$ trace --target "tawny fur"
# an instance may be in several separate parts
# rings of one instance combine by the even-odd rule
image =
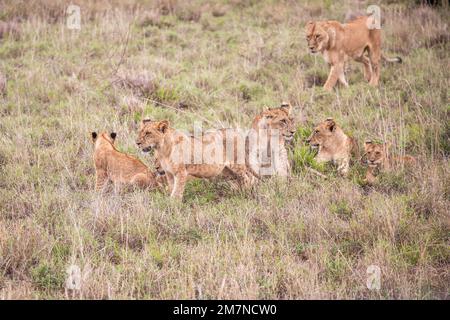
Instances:
[[[403,165],[412,166],[416,164],[416,159],[410,155],[402,156],[390,156],[388,150],[390,146],[386,144],[376,143],[369,140],[365,142],[364,147],[366,161],[365,162],[367,166],[366,176],[365,180],[369,183],[374,183],[377,177],[381,171],[390,171],[392,167],[399,165]]]
[[[317,148],[318,152],[315,158],[317,162],[331,162],[337,165],[339,173],[345,176],[348,174],[351,158],[358,153],[358,146],[355,140],[345,134],[332,118],[328,118],[328,119],[318,124],[313,130],[313,132],[307,141],[313,148]]]
[[[96,171],[96,190],[100,191],[104,189],[109,181],[113,182],[117,186],[123,186],[128,185],[143,188],[154,188],[158,186],[155,175],[150,171],[146,165],[134,157],[118,151],[114,146],[115,140],[115,134],[108,134],[104,132],[100,134],[93,132],[92,137],[94,145],[94,153],[93,158]]]
[[[383,55],[381,49],[381,30],[376,28],[368,29],[374,18],[370,16],[363,16],[354,19],[346,24],[342,24],[337,21],[319,21],[315,22],[311,21],[306,24],[306,39],[311,53],[321,53],[326,61],[330,66],[330,72],[324,87],[327,90],[331,90],[338,81],[345,86],[348,86],[345,76],[345,64],[347,60],[352,59],[363,64],[364,68],[364,76],[370,85],[377,86],[380,78],[381,58],[390,62],[401,62],[401,58],[388,58]]]
[[[286,176],[290,175],[290,166],[287,153],[286,142],[292,141],[295,131],[293,118],[291,116],[292,106],[287,103],[283,103],[279,108],[270,108],[262,112],[255,117],[252,123],[252,127],[248,139],[252,141],[247,143],[247,165],[253,174],[258,177],[275,175]]]
[[[245,137],[239,136],[238,132],[232,129],[214,130],[203,134],[199,137],[190,136],[180,131],[171,128],[168,121],[158,121],[144,120],[141,125],[136,142],[141,149],[146,152],[154,148],[160,164],[160,170],[165,172],[171,193],[171,197],[182,199],[186,182],[190,177],[211,179],[220,175],[228,178],[232,177],[237,180],[240,186],[245,187],[249,186],[253,184],[254,179],[247,171],[245,164],[245,158],[240,161],[235,156],[241,153],[245,157],[245,152],[238,152],[236,141],[240,141],[245,142]],[[224,152],[228,148],[232,148],[233,152]],[[245,148],[245,143],[241,144],[241,148]],[[185,155],[189,155],[187,159]]]

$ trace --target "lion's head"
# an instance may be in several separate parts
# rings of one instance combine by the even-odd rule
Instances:
[[[334,139],[337,126],[336,122],[332,118],[329,118],[315,126],[312,133],[306,142],[309,143],[312,148],[318,148],[323,145],[328,143]]]
[[[291,114],[292,106],[288,103],[283,102],[280,107],[276,108],[270,108],[257,115],[254,120],[252,126],[254,130],[270,130],[271,134],[276,132],[282,136],[286,142],[287,142],[292,140],[295,132],[295,128],[293,118],[289,115]]]
[[[329,26],[327,22],[315,22],[311,21],[306,24],[306,38],[309,49],[311,53],[323,52],[322,51],[333,46],[335,35],[335,30],[330,26]]]
[[[153,121],[148,119],[142,120],[141,126],[138,133],[138,138],[136,139],[136,143],[140,149],[144,152],[148,152],[152,149],[158,147],[162,141],[169,128],[169,123],[167,120],[159,121]]]
[[[386,148],[387,148],[386,144],[376,143],[370,140],[366,140],[364,144],[365,154],[367,161],[368,166],[371,167],[378,167],[382,165],[386,157]]]
[[[106,146],[110,146],[114,147],[117,134],[114,132],[112,132],[108,134],[107,132],[103,132],[99,134],[98,135],[96,131],[91,133],[92,142],[97,146],[103,145]]]

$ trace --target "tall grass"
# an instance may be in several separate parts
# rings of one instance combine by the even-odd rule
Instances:
[[[7,96],[0,96],[0,298],[63,298],[234,299],[296,298],[445,299],[449,297],[449,137],[448,10],[382,2],[386,54],[401,53],[403,65],[383,65],[380,88],[370,88],[363,80],[360,64],[350,64],[349,86],[327,94],[321,87],[329,69],[321,57],[308,55],[302,28],[309,19],[343,19],[349,8],[364,10],[369,1],[332,2],[252,1],[80,1],[82,23],[79,31],[65,28],[65,1],[35,1],[1,1],[1,20],[18,24],[19,34],[5,34],[0,43],[0,72],[7,77]],[[169,120],[176,128],[191,129],[194,121],[204,120],[204,128],[231,126],[249,127],[253,116],[267,106],[279,105],[280,101],[290,101],[304,115],[291,154],[294,172],[290,180],[267,179],[248,192],[235,192],[219,181],[191,181],[187,187],[185,203],[172,202],[165,193],[141,191],[95,194],[90,131],[111,129],[118,133],[119,149],[134,154],[150,165],[151,158],[138,153],[135,142],[138,121],[144,117]],[[374,187],[362,184],[363,168],[356,163],[347,179],[334,174],[333,168],[318,166],[304,141],[315,123],[331,115],[347,133],[361,142],[367,138],[390,141],[396,154],[410,153],[419,159],[416,169],[385,173]],[[67,269],[74,264],[81,269],[81,290],[66,290]],[[381,268],[381,290],[367,289],[367,267],[374,264]],[[304,169],[307,165],[327,175],[327,180]]]

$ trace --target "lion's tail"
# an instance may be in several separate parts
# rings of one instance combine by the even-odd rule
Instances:
[[[398,56],[393,58],[390,58],[386,56],[382,53],[381,56],[382,59],[388,62],[396,62],[401,63],[403,62],[402,58]]]

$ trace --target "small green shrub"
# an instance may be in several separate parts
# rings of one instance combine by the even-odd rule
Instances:
[[[65,278],[65,274],[61,270],[57,270],[44,263],[42,263],[32,269],[31,274],[32,280],[35,285],[41,289],[48,290],[62,288]]]
[[[396,170],[398,171],[382,172],[377,176],[378,181],[377,182],[377,186],[381,191],[388,192],[406,192],[408,187],[408,183],[406,174],[404,170]]]
[[[295,174],[299,174],[299,173],[304,171],[305,167],[309,167],[316,170],[320,172],[324,172],[326,168],[326,164],[322,163],[315,162],[316,151],[307,146],[305,142],[310,135],[312,130],[309,128],[299,127],[294,135],[293,147],[290,152],[290,156],[292,160],[292,169]]]
[[[341,218],[346,219],[347,219],[351,218],[354,213],[353,209],[351,207],[348,202],[344,199],[331,203],[329,208],[330,212],[336,215]]]
[[[337,285],[342,279],[345,275],[347,271],[347,266],[343,257],[339,253],[335,252],[326,257],[325,268],[323,275],[326,280],[333,286]],[[331,250],[334,251],[336,250]]]
[[[207,181],[199,179],[194,180],[190,181],[186,184],[186,188],[184,194],[184,196],[188,203],[195,203],[200,205],[209,203],[213,201],[217,198],[217,192],[214,187],[214,183]]]
[[[367,171],[367,167],[360,162],[359,159],[355,159],[350,167],[349,176],[350,179],[356,184],[362,187],[363,187],[367,186],[367,182],[365,180],[366,173]]]

